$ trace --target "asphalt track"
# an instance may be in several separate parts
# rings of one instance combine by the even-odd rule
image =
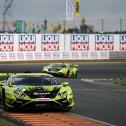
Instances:
[[[113,80],[112,79],[126,78],[126,63],[81,63],[79,66],[79,75],[77,79],[69,78],[58,78],[62,81],[69,81],[73,89],[75,100],[75,106],[73,110],[70,112],[77,114],[91,118],[102,121],[118,126],[126,126],[126,86],[124,86],[113,84]],[[43,66],[42,64],[20,64],[16,65],[2,64],[4,65],[0,65],[0,72],[23,72],[27,71],[36,72],[40,72]]]

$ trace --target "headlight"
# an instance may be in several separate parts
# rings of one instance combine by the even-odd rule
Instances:
[[[21,99],[25,97],[25,94],[21,92],[15,90],[14,93],[16,97]]]
[[[66,98],[67,94],[66,96],[66,91],[65,92],[58,94],[62,97],[60,98]]]

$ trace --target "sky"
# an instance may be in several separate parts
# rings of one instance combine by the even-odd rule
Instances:
[[[12,11],[13,17],[18,18],[42,18],[46,17],[53,20],[58,19],[64,19],[65,17],[65,0],[14,0],[13,3],[12,7]],[[80,0],[81,4],[80,5],[80,10],[81,16],[83,16],[89,18],[102,18],[100,17],[109,18],[122,18],[126,17],[126,0],[86,0]],[[2,16],[2,13],[4,9],[4,4],[5,0],[0,0],[0,16]]]
[[[65,0],[15,0],[13,1],[12,10],[12,14],[13,18],[18,19],[42,19],[46,18],[50,20],[64,20],[65,18]],[[99,19],[103,18],[107,19],[109,18],[113,19],[122,18],[126,18],[126,0],[80,0],[80,14],[87,19]],[[4,4],[5,0],[0,0],[0,18],[2,18],[2,13],[4,9]]]

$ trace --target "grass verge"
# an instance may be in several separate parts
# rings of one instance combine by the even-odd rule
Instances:
[[[16,125],[12,123],[0,118],[0,126],[16,126]]]
[[[126,86],[126,79],[122,79],[120,80],[115,80],[114,83],[117,84],[123,85]]]

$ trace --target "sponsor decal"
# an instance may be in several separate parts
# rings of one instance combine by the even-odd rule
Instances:
[[[52,52],[42,52],[44,53],[44,57],[45,61],[46,59],[50,60],[51,58],[51,56]]]
[[[37,60],[41,60],[42,58],[42,53],[40,52],[35,52],[35,59]]]
[[[79,52],[71,52],[71,55],[72,59],[79,59]]]
[[[24,53],[17,53],[17,59],[20,60],[24,60],[25,58],[25,57]]]
[[[70,52],[62,52],[62,58],[65,59],[70,59]]]
[[[49,101],[51,99],[49,98],[36,98],[40,101]],[[43,107],[43,104],[42,105]],[[40,104],[40,106],[41,106],[41,105]]]
[[[107,51],[108,52],[103,51],[101,52],[100,53],[100,59],[109,59],[109,52]]]
[[[60,59],[60,52],[53,52],[53,56],[52,54],[54,60],[59,59]]]
[[[29,52],[30,53],[26,53],[26,59],[31,60],[33,60],[33,53]]]
[[[95,35],[95,50],[99,51],[103,51],[101,50],[106,51],[104,50],[109,51],[113,51],[114,49],[114,39],[113,35]]]
[[[120,35],[120,51],[126,51],[126,35]]]
[[[36,49],[36,36],[34,35],[19,35],[19,51],[35,51]]]
[[[15,60],[16,58],[16,53],[13,52],[8,54],[9,55],[8,59],[9,57],[9,60]]]
[[[59,35],[42,35],[42,51],[59,51]]]
[[[13,51],[14,45],[14,39],[13,35],[0,35],[0,52],[9,52]]]
[[[81,52],[81,58],[84,59],[88,59],[89,57],[89,52]]]
[[[2,61],[7,60],[7,53],[0,53],[0,59],[1,61],[4,60]]]
[[[90,58],[93,59],[98,59],[98,52],[90,52]]]
[[[71,40],[70,49],[72,51],[85,51],[89,50],[89,35],[71,35],[71,39],[70,42]]]

